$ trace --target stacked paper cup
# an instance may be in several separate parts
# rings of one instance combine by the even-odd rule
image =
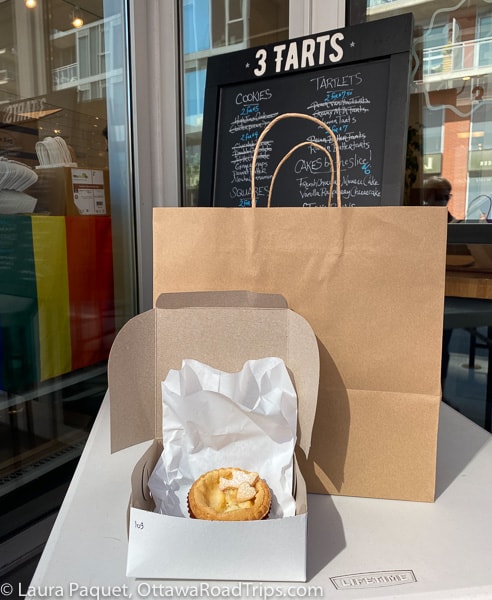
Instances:
[[[77,166],[77,164],[73,162],[71,153],[64,139],[58,136],[54,137],[46,137],[44,140],[37,142],[35,147],[39,163],[39,168],[44,168],[64,166]]]
[[[35,210],[37,199],[23,192],[38,180],[38,176],[35,171],[26,165],[16,161],[0,157],[0,214],[31,213]]]

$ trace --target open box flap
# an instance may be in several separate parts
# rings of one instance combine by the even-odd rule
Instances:
[[[259,293],[245,290],[234,290],[232,291],[206,291],[186,292],[164,293],[158,296],[155,303],[155,308],[174,308],[216,306],[230,307],[239,306],[265,308],[288,308],[286,299],[280,294]]]
[[[190,358],[227,372],[238,372],[247,360],[275,356],[284,360],[297,391],[299,406],[298,444],[307,455],[309,449],[317,399],[319,376],[319,356],[316,338],[310,326],[304,318],[288,309],[239,307],[192,307],[175,309],[154,309],[132,319],[124,326],[116,338],[109,358],[108,373],[111,408],[111,447],[113,452],[142,441],[162,437],[162,401],[160,388],[170,369],[180,369],[183,358]]]
[[[116,336],[111,349],[108,361],[108,376],[110,403],[111,452],[154,438],[155,431],[155,311],[151,310],[138,315],[127,322]]]

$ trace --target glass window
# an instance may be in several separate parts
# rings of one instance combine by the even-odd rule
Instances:
[[[448,40],[449,36],[449,26],[447,24],[430,28],[424,37],[424,44],[426,51],[423,62],[423,67],[425,75],[441,72],[447,67],[449,56]]]
[[[443,143],[443,121],[444,111],[441,107],[434,111],[424,106],[423,111],[423,131],[422,131],[425,154],[424,161],[426,156],[442,153]]]
[[[185,55],[209,49],[211,45],[210,38],[210,4],[208,1],[204,2],[197,2],[193,0],[183,0],[182,5],[183,49]]]
[[[492,15],[487,15],[485,16],[479,16],[478,21],[478,29],[477,42],[478,46],[477,59],[478,66],[483,67],[492,66]]]
[[[288,14],[289,1],[267,2],[260,0],[181,0],[181,19],[183,35],[184,77],[185,167],[185,204],[190,205],[196,204],[199,177],[200,149],[206,74],[206,58],[216,53],[264,44],[288,38]]]
[[[420,169],[413,180],[413,190],[407,190],[406,198],[413,198],[412,203],[420,203],[425,181],[430,176],[437,176],[450,180],[453,190],[448,206],[455,221],[450,228],[450,237],[473,234],[483,236],[481,232],[464,226],[476,222],[475,215],[469,213],[468,208],[476,196],[477,188],[483,190],[484,184],[471,183],[471,179],[484,176],[483,168],[478,175],[477,165],[486,166],[488,145],[490,149],[490,90],[492,67],[488,54],[492,41],[492,18],[490,14],[490,3],[480,0],[456,5],[446,0],[406,3],[404,8],[398,0],[389,1],[371,0],[366,3],[366,20],[382,18],[409,11],[413,12],[415,20],[413,78],[411,89],[411,108],[409,125],[420,133],[423,168],[419,168],[419,161],[412,164]]]
[[[492,221],[492,106],[481,101],[472,115],[470,127],[470,146],[468,170],[469,174],[466,214],[467,221],[474,221],[481,224]]]
[[[349,11],[359,15],[365,13],[366,20],[378,19],[405,12],[413,12],[415,22],[410,106],[405,199],[410,204],[430,204],[428,190],[437,195],[443,190],[442,198],[448,205],[448,246],[442,363],[442,391],[444,400],[483,427],[491,429],[492,383],[490,376],[492,366],[492,278],[492,231],[488,225],[492,222],[492,22],[489,1],[483,0],[456,3],[449,0],[423,0],[403,3],[399,0],[349,0],[349,4],[357,4],[358,11]]]
[[[84,445],[106,389],[106,363],[113,338],[120,326],[135,314],[135,262],[132,245],[133,213],[129,161],[129,122],[126,105],[127,90],[126,15],[123,0],[97,0],[73,2],[62,0],[1,0],[0,5],[0,440],[0,544],[57,509]],[[0,570],[22,557],[1,556]],[[19,544],[22,553],[33,550]],[[45,540],[31,540],[40,547]]]

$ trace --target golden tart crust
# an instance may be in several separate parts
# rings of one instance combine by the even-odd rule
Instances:
[[[265,481],[259,477],[257,473],[247,471],[237,468],[228,467],[209,471],[200,476],[193,484],[188,495],[188,505],[191,518],[210,520],[233,521],[260,520],[267,517],[270,509],[271,501],[271,492]]]

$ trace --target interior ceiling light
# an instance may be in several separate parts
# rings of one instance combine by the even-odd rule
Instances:
[[[75,28],[79,28],[83,26],[84,25],[84,21],[81,15],[80,10],[77,6],[73,12],[72,19],[72,26]]]
[[[37,5],[37,0],[25,0],[25,5],[26,7],[32,9],[30,8],[35,8]]]

